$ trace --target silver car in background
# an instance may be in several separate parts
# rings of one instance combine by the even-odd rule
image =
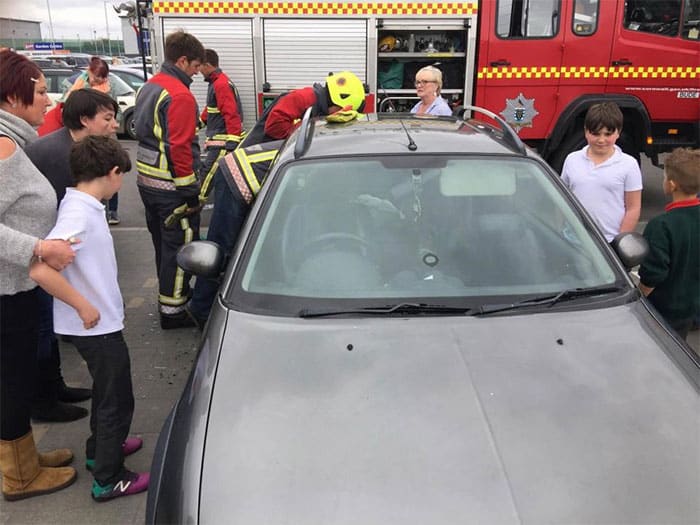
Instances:
[[[226,269],[188,384],[162,430],[152,465],[146,523],[317,524],[698,523],[700,519],[700,367],[694,352],[670,330],[637,289],[627,272],[647,253],[639,234],[621,234],[611,247],[553,171],[504,124],[494,128],[483,121],[379,113],[338,125],[308,118],[285,144],[266,178],[228,263],[217,246],[202,240],[182,247],[179,264],[207,279]]]

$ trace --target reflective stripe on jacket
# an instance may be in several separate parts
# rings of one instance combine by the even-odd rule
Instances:
[[[242,201],[249,205],[253,202],[259,191],[266,175],[284,141],[280,140],[253,145],[245,148],[239,148],[225,155],[219,162],[219,168],[231,191],[240,197]]]
[[[240,142],[242,131],[242,117],[240,105],[235,86],[225,74],[218,67],[206,80],[209,84],[207,94],[207,105],[201,115],[202,121],[206,122],[206,129],[207,145],[212,141],[227,141]]]
[[[137,135],[139,142],[137,154],[137,169],[140,175],[174,183],[177,190],[192,206],[196,205],[200,189],[196,174],[199,169],[199,158],[200,152],[197,136],[198,110],[196,101],[189,88],[191,79],[171,63],[165,62],[162,67],[161,71],[142,86],[137,97],[135,111],[138,117],[135,121]]]

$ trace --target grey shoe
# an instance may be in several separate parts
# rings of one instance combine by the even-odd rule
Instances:
[[[118,216],[117,211],[108,211],[107,214],[108,224],[112,225],[116,225],[120,223],[120,220]]]

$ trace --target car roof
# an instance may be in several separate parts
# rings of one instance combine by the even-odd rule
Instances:
[[[386,113],[364,115],[344,124],[328,123],[323,118],[310,121],[310,133],[303,125],[287,142],[280,152],[279,162],[297,158],[324,157],[342,155],[389,155],[477,153],[513,156],[537,156],[525,148],[514,132],[504,123],[499,129],[482,121],[473,119],[464,120],[454,117],[427,117],[410,114]]]

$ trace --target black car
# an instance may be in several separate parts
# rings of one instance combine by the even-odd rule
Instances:
[[[151,471],[146,523],[360,523],[364,524],[527,523],[697,523],[700,519],[698,430],[700,370],[697,356],[668,327],[639,292],[628,272],[648,251],[643,238],[635,233],[620,234],[611,247],[553,170],[525,146],[504,122],[493,128],[483,120],[373,113],[343,124],[312,119],[308,112],[300,128],[284,144],[268,173],[227,264],[218,246],[203,240],[183,246],[178,258],[181,267],[210,279],[225,270],[190,378],[160,435]]]

